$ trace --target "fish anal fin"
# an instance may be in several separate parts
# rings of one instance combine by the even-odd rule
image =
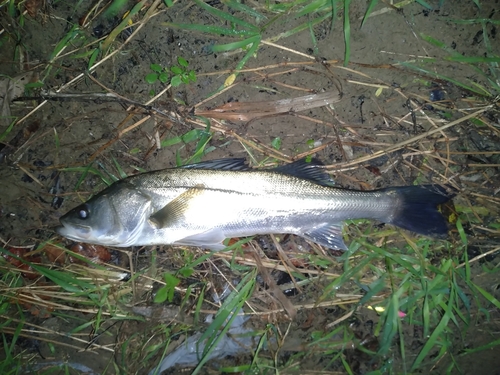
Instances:
[[[151,224],[158,229],[170,227],[175,223],[181,222],[186,218],[186,213],[189,209],[194,199],[203,194],[204,185],[200,184],[187,190],[175,198],[162,208],[154,213],[149,218]]]
[[[340,250],[345,251],[348,249],[343,240],[342,235],[342,231],[343,223],[326,223],[325,225],[315,228],[300,235],[301,236],[326,247],[335,250]]]

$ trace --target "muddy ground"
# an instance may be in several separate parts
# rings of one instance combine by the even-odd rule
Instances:
[[[225,103],[271,101],[316,93],[341,91],[342,99],[330,106],[243,121],[214,120],[212,124],[216,131],[209,145],[214,147],[204,160],[236,156],[262,161],[266,155],[287,162],[317,146],[316,156],[331,168],[336,183],[346,188],[367,189],[436,181],[456,184],[474,205],[479,197],[468,195],[471,191],[490,197],[499,192],[498,155],[470,157],[445,151],[499,151],[498,112],[487,113],[497,132],[465,122],[377,159],[351,163],[461,117],[488,103],[465,89],[398,64],[432,56],[437,60],[424,64],[427,69],[462,82],[477,82],[489,87],[485,79],[468,65],[445,60],[447,50],[468,56],[485,56],[485,36],[498,56],[497,26],[487,23],[484,34],[481,24],[456,24],[452,19],[500,18],[497,1],[484,1],[480,10],[470,1],[457,1],[428,1],[435,8],[431,12],[415,2],[399,12],[391,10],[369,18],[363,28],[359,27],[366,8],[365,1],[353,1],[350,7],[351,30],[350,63],[344,68],[344,41],[341,13],[333,26],[328,19],[288,38],[279,39],[276,45],[262,44],[256,54],[249,59],[234,86],[206,101],[225,81],[243,56],[243,52],[212,53],[210,46],[235,40],[166,26],[165,22],[218,24],[222,22],[189,1],[181,1],[168,9],[162,7],[119,52],[85,76],[73,82],[87,67],[88,60],[74,57],[79,40],[71,41],[48,73],[45,69],[57,44],[89,9],[87,2],[54,2],[41,9],[34,18],[27,16],[21,35],[26,68],[45,79],[45,89],[57,90],[69,82],[61,92],[75,94],[113,92],[128,100],[72,97],[44,102],[34,99],[11,103],[11,112],[21,120],[2,142],[12,145],[16,133],[21,140],[7,153],[0,167],[0,236],[12,245],[29,245],[52,239],[71,246],[70,242],[57,237],[54,230],[60,216],[105,186],[98,176],[90,175],[80,184],[81,173],[68,168],[89,166],[119,174],[116,163],[128,174],[176,166],[176,156],[184,162],[193,154],[196,142],[158,148],[158,143],[204,125],[192,117],[195,111],[210,110]],[[90,370],[74,369],[75,373],[115,374],[114,362],[123,349],[112,345],[134,335],[147,341],[147,323],[112,326],[101,350],[90,352],[58,345],[54,351],[45,341],[32,353],[41,352],[35,363],[65,361],[87,365]],[[148,107],[135,106],[133,114],[131,102],[145,103],[167,86],[158,82],[149,85],[145,79],[154,63],[166,67],[176,65],[178,57],[184,57],[196,74],[197,82],[170,89]],[[335,308],[302,311],[293,324],[291,339],[306,340],[311,331],[320,330],[343,313]],[[491,310],[489,322],[481,321],[464,336],[456,335],[455,356],[464,348],[474,348],[499,338],[498,310]],[[499,374],[500,352],[498,347],[465,357],[456,357],[464,374],[476,373],[480,362],[481,373]],[[14,77],[24,71],[15,58],[16,40],[6,38],[1,47],[0,73]],[[361,308],[352,324],[359,337],[371,337],[377,314]],[[486,274],[482,265],[476,263],[472,270],[475,282],[498,298],[498,274]],[[85,28],[87,42],[111,31],[117,22],[99,16]],[[471,247],[482,253],[498,240],[498,235],[468,229]],[[381,365],[354,351],[347,353],[348,361],[358,374],[377,369]],[[305,21],[284,16],[265,29],[263,39],[271,38]],[[47,318],[33,317],[33,323],[60,332],[72,331],[63,314]],[[407,327],[406,356],[416,357],[425,339],[416,327]],[[340,364],[325,365],[325,359],[311,357],[301,370],[344,371]],[[155,363],[155,357],[144,363],[130,352],[129,373],[146,373]],[[422,168],[426,153],[441,150],[454,166],[450,170],[438,159],[428,161],[430,168]],[[159,249],[160,266],[175,266],[176,251],[166,248]],[[443,374],[452,359],[448,357],[428,368]],[[307,297],[290,296],[292,301],[311,300],[321,292],[312,289]],[[423,40],[424,33],[444,43],[440,49]],[[117,36],[112,48],[119,48],[130,34]],[[150,261],[148,250],[141,250],[139,266]],[[278,153],[270,144],[278,137],[281,141]],[[236,363],[248,363],[249,357],[231,359]],[[498,194],[492,211],[498,218]],[[213,7],[226,10],[226,6],[214,0]],[[397,359],[394,368],[397,373],[404,371]],[[85,313],[78,313],[79,322],[86,320]],[[3,122],[0,134],[5,132],[8,122]],[[252,7],[260,2],[245,2]],[[311,32],[318,43],[314,47]],[[437,95],[440,103],[431,103]],[[386,8],[381,3],[375,10]]]

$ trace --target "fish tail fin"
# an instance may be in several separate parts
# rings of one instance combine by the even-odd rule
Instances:
[[[448,232],[448,226],[446,220],[438,209],[438,205],[445,203],[455,196],[456,192],[449,186],[444,187],[439,185],[423,185],[417,186],[398,187],[383,189],[387,194],[394,195],[397,202],[395,210],[389,219],[383,221],[407,230],[424,235],[438,237],[444,237]]]

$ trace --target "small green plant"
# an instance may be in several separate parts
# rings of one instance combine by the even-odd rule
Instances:
[[[181,279],[179,279],[170,273],[166,272],[164,274],[165,286],[161,287],[154,298],[154,302],[158,303],[162,303],[166,301],[172,302],[174,297],[175,287],[179,285]]]
[[[172,68],[163,67],[158,64],[151,64],[150,68],[153,72],[147,75],[146,75],[145,79],[149,84],[153,84],[158,81],[162,83],[170,83],[172,87],[176,87],[183,83],[187,84],[192,82],[196,82],[196,74],[194,70],[188,70],[188,61],[181,57],[178,57],[177,61],[178,65],[170,67]]]

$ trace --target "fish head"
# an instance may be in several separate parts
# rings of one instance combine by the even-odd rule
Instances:
[[[110,246],[124,247],[133,245],[144,227],[147,223],[151,208],[151,201],[150,197],[127,183],[120,182],[112,185],[86,202],[74,208],[60,218],[61,225],[56,231],[61,235],[75,241]]]

